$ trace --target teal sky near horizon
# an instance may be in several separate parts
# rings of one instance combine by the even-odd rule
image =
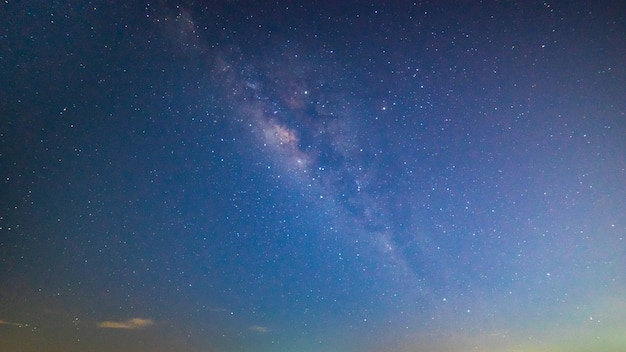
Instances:
[[[163,2],[6,1],[0,5],[0,246],[0,351],[300,352],[623,351],[626,346],[626,73],[626,9],[620,2],[570,3],[496,1],[454,2],[283,2],[205,1]]]

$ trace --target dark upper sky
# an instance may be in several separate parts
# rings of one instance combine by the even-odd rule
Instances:
[[[352,351],[621,351],[626,345],[626,240],[626,12],[621,2],[403,1],[375,2],[119,1],[4,1],[0,7],[0,347],[8,351],[213,351],[217,352]]]

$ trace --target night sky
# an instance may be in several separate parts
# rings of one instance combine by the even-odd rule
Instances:
[[[6,1],[0,7],[0,350],[22,352],[307,352],[624,351],[626,347],[626,8],[621,1],[423,1],[352,2],[342,1]]]

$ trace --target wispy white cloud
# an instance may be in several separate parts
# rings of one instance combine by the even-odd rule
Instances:
[[[27,326],[27,324],[25,324],[14,322],[2,320],[0,320],[0,325],[8,326],[12,326],[19,327]]]
[[[154,325],[154,321],[150,319],[137,318],[133,318],[123,321],[105,321],[98,323],[98,328],[122,329],[141,329],[149,326]]]
[[[251,331],[259,333],[266,333],[271,331],[272,330],[267,327],[263,326],[253,325],[254,326],[250,326],[249,329]]]

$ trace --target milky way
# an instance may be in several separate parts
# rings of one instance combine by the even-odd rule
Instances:
[[[233,1],[175,3],[8,3],[0,11],[0,80],[5,88],[0,95],[0,278],[0,349],[15,351],[369,351],[622,351],[626,345],[625,255],[626,173],[625,24],[620,6],[585,2],[521,4],[495,2],[447,5],[434,2],[255,4]]]

